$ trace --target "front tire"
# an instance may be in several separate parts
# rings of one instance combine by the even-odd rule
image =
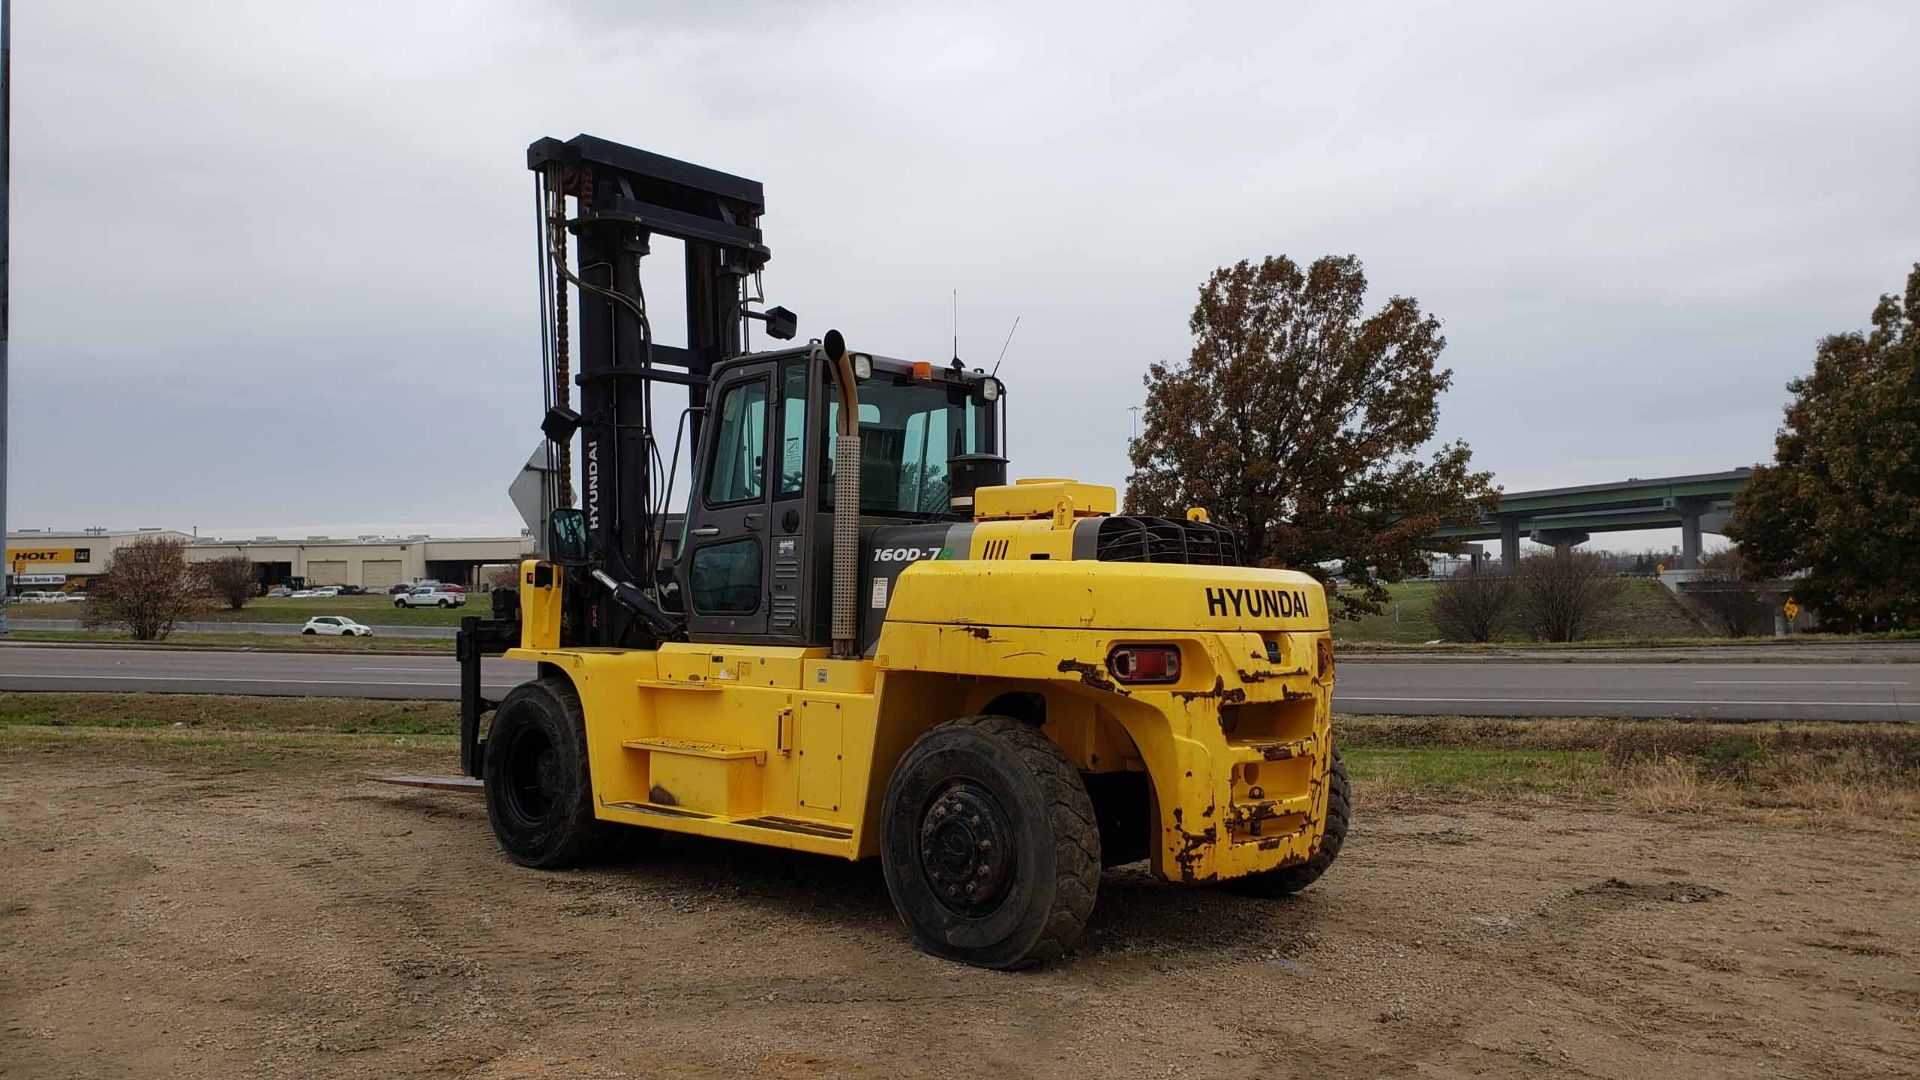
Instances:
[[[495,713],[488,732],[482,774],[489,820],[504,852],[520,865],[546,869],[568,867],[627,853],[636,845],[657,837],[652,830],[600,821],[595,818],[581,703],[570,682],[549,677],[522,684],[507,695]]]
[[[1329,773],[1329,787],[1325,827],[1320,847],[1305,861],[1227,881],[1224,886],[1233,891],[1264,898],[1278,898],[1293,895],[1314,882],[1328,869],[1342,848],[1350,825],[1350,784],[1346,767],[1339,751],[1335,747]]]
[[[881,855],[886,882],[898,914],[921,948],[936,955],[983,967],[1007,970],[1042,964],[1066,954],[1081,933],[1097,897],[1101,862],[1099,834],[1093,807],[1077,771],[1057,746],[1034,727],[1008,717],[985,715],[957,719],[930,729],[907,750],[890,778],[883,808]]]

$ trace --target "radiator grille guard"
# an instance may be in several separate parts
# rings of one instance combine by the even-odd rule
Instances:
[[[1099,519],[1093,556],[1100,561],[1125,562],[1172,563],[1230,566],[1241,565],[1235,534],[1231,529],[1208,522],[1141,516],[1113,516]]]

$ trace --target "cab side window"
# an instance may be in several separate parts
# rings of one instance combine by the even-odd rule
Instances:
[[[782,370],[781,455],[778,495],[783,497],[801,494],[804,488],[807,399],[807,365],[802,362],[789,362]]]
[[[758,609],[761,580],[761,557],[759,540],[751,537],[699,548],[693,553],[690,576],[694,610],[701,613],[722,614],[751,613]]]
[[[732,385],[724,393],[717,411],[719,427],[714,447],[713,464],[707,488],[707,501],[712,505],[758,500],[764,496],[768,417],[768,389],[765,380],[757,379]]]

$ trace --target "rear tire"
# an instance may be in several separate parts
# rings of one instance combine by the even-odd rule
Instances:
[[[883,808],[881,856],[888,889],[900,917],[921,948],[933,954],[977,966],[1007,970],[1042,964],[1066,954],[1081,933],[1097,897],[1101,862],[1099,833],[1093,807],[1078,773],[1058,747],[1035,728],[1004,716],[983,715],[957,719],[928,730],[906,751],[890,778]]]
[[[309,636],[316,635],[317,631],[311,628],[304,628],[302,633]]]
[[[453,606],[450,601],[442,600],[436,605],[443,609],[451,608]]]
[[[518,864],[536,868],[559,868],[630,855],[658,838],[655,831],[595,819],[581,704],[571,684],[558,677],[526,682],[509,693],[495,713],[488,732],[482,772],[489,821],[504,852]]]
[[[1327,870],[1342,849],[1350,824],[1350,786],[1347,770],[1339,750],[1335,747],[1329,773],[1329,788],[1326,823],[1320,847],[1306,861],[1223,882],[1223,886],[1228,890],[1262,898],[1278,898],[1293,895],[1314,882]]]

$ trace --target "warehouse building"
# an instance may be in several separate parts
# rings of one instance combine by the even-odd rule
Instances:
[[[421,579],[473,586],[489,568],[512,566],[535,550],[531,536],[457,538],[360,536],[353,538],[313,536],[297,539],[263,536],[240,540],[198,537],[175,530],[154,528],[133,530],[20,530],[6,534],[10,592],[84,589],[109,567],[114,552],[147,536],[185,542],[190,563],[241,555],[256,563],[262,585],[355,586],[376,592]]]

